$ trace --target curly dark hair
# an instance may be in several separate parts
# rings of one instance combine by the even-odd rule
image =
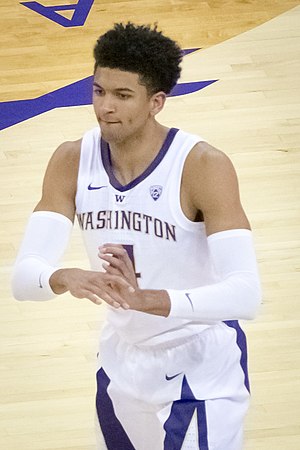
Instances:
[[[158,30],[156,23],[152,29],[150,25],[136,25],[130,22],[126,24],[120,23],[116,23],[112,29],[100,36],[94,48],[95,66],[95,72],[98,66],[102,67],[115,68],[122,70],[139,74],[141,84],[145,85],[147,90],[150,95],[160,91],[168,94],[176,84],[180,76],[181,70],[180,64],[182,60],[182,51],[176,42],[165,36]]]

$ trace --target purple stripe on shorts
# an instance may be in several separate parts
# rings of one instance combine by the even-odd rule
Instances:
[[[245,377],[244,384],[250,394],[250,385],[248,371],[248,361],[247,344],[246,337],[244,332],[240,326],[238,321],[237,320],[233,320],[231,321],[224,321],[225,324],[230,327],[236,330],[237,336],[237,344],[241,351],[241,356],[240,363]]]
[[[115,414],[113,405],[107,390],[110,383],[110,379],[102,368],[97,372],[97,386],[96,405],[99,422],[105,441],[108,450],[135,450],[135,449],[125,431],[122,425]]]
[[[166,433],[164,444],[164,450],[180,450],[184,441],[193,416],[196,410],[198,425],[198,438],[199,448],[202,450],[209,450],[207,434],[207,423],[205,401],[196,399],[189,385],[185,376],[184,375],[182,384],[181,399],[173,402],[169,418],[167,420],[164,425]]]

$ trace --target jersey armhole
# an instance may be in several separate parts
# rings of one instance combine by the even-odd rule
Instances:
[[[176,171],[175,177],[172,177],[172,182],[170,186],[170,199],[169,197],[170,206],[173,216],[183,229],[189,230],[191,231],[198,230],[200,225],[201,228],[205,228],[204,222],[195,222],[191,220],[187,217],[182,209],[181,202],[180,193],[182,181],[183,173],[184,166],[187,158],[190,153],[198,143],[206,141],[202,137],[194,135],[188,135],[181,151],[183,152],[172,168],[172,175]]]
[[[100,156],[100,129],[97,127],[86,132],[83,136],[80,149],[80,153],[78,169],[77,184],[75,199],[75,211],[79,210],[81,204],[83,200],[82,192],[84,191],[86,180],[85,174],[89,173],[93,157],[93,149],[95,145],[98,150]],[[78,197],[81,196],[81,198]]]

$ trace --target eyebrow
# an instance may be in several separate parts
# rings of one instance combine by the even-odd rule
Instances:
[[[114,91],[118,92],[122,92],[126,91],[124,92],[134,93],[135,91],[129,88],[125,87],[122,87],[114,89]],[[98,87],[102,89],[103,87],[96,82],[93,82],[93,86]]]

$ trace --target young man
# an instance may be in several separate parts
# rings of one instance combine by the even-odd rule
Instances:
[[[100,127],[87,132],[80,141],[63,143],[51,158],[45,175],[42,197],[30,219],[15,266],[12,284],[14,295],[18,300],[46,300],[68,291],[75,297],[88,299],[98,305],[103,301],[108,304],[107,320],[101,338],[99,354],[98,388],[96,401],[99,423],[108,450],[175,450],[183,449],[242,450],[243,420],[248,407],[249,391],[245,337],[238,323],[238,319],[254,319],[260,299],[260,287],[249,223],[240,202],[237,178],[230,160],[199,137],[174,128],[169,129],[156,121],[156,116],[163,108],[166,98],[180,76],[181,49],[173,42],[154,27],[119,24],[99,38],[94,50],[95,62],[93,102],[96,116]],[[67,245],[75,214],[80,223],[92,270],[56,267]]]

